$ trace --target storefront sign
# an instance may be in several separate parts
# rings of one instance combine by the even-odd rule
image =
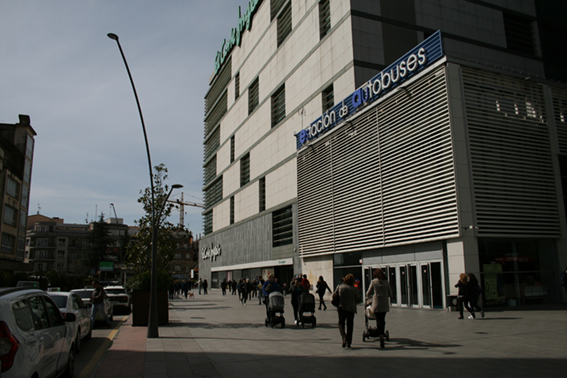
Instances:
[[[202,259],[203,260],[211,259],[211,261],[215,261],[217,257],[217,256],[221,255],[221,246],[219,245],[215,246],[211,245],[211,247],[205,247],[201,249]]]
[[[250,30],[252,25],[252,19],[262,0],[251,0],[249,3],[244,15],[241,14],[241,9],[239,5],[239,15],[238,26],[232,29],[230,41],[224,40],[221,50],[217,52],[215,60],[215,75],[217,74],[232,50],[236,46],[241,46],[241,36],[245,30]]]
[[[318,137],[349,118],[358,110],[371,103],[397,87],[402,83],[415,75],[442,57],[443,55],[440,30],[425,40],[371,79],[342,101],[313,122],[306,128],[295,134],[297,149],[301,149],[307,142]]]

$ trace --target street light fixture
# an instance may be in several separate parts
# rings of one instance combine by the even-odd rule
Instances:
[[[128,64],[120,44],[118,35],[109,32],[106,36],[116,41],[122,57],[131,83],[138,109],[143,131],[145,142],[148,161],[150,180],[152,207],[152,253],[151,272],[150,295],[150,307],[148,321],[147,338],[159,338],[157,302],[157,232],[158,228],[157,225],[155,199],[155,193],[153,177],[153,172],[149,145],[145,125],[139,100],[132,76],[130,72]]]

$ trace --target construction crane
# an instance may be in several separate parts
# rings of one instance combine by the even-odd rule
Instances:
[[[184,216],[185,212],[184,210],[184,206],[190,206],[203,208],[205,207],[204,205],[200,203],[190,202],[184,202],[183,196],[183,192],[181,192],[181,198],[176,200],[168,200],[166,201],[175,204],[179,206],[180,214],[180,218],[179,225],[183,225],[184,227]]]

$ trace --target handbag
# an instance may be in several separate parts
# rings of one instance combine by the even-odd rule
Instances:
[[[333,293],[331,303],[333,306],[338,307],[340,306],[340,297],[337,290],[337,292]]]

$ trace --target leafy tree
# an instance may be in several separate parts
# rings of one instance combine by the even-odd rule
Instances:
[[[176,226],[167,221],[174,205],[166,202],[170,188],[165,182],[168,177],[168,171],[163,163],[154,167],[154,184],[156,215],[158,218],[159,229],[157,235],[157,249],[158,253],[157,266],[158,271],[166,270],[173,258],[175,253],[177,244],[174,238],[174,234],[180,232],[187,232],[183,226]],[[150,271],[151,265],[152,221],[152,211],[153,209],[151,188],[146,188],[140,191],[141,196],[137,201],[143,205],[145,215],[135,222],[139,228],[138,232],[134,237],[127,250],[127,258],[126,262],[129,267],[133,269],[136,275],[141,275]],[[163,208],[161,215],[157,214]]]
[[[102,213],[98,221],[92,223],[92,229],[89,236],[89,248],[85,260],[85,264],[88,269],[94,269],[99,270],[100,262],[109,261],[109,251],[108,247],[112,242],[112,240],[107,229],[107,225],[104,219],[104,214]]]

